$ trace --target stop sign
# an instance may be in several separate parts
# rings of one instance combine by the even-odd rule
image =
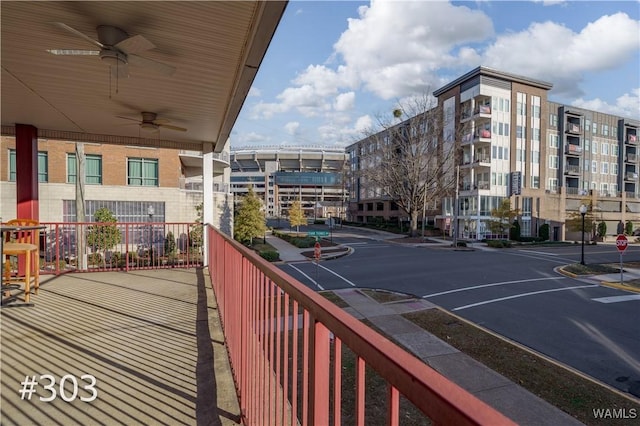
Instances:
[[[623,252],[627,249],[628,241],[625,235],[618,235],[616,239],[616,245],[617,249],[621,252]]]

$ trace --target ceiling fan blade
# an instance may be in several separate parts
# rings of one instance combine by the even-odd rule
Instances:
[[[150,50],[155,48],[155,45],[148,40],[142,35],[137,35],[128,38],[118,43],[114,46],[127,54],[133,54]]]
[[[140,119],[138,118],[134,118],[122,116],[116,116],[116,118],[124,119],[133,121],[140,122]]]
[[[67,56],[98,56],[100,52],[96,50],[90,50],[68,49],[46,49],[47,52],[54,55]]]
[[[176,70],[176,68],[170,65],[136,55],[132,54],[127,54],[127,60],[131,65],[139,66],[153,70],[161,74],[169,76],[173,75]]]
[[[162,118],[158,118],[152,121],[154,122],[152,123],[160,125],[161,124],[168,124],[172,121],[170,119]]]
[[[129,73],[128,66],[125,64],[119,64],[115,66],[111,64],[110,69],[112,77],[123,78],[127,78],[129,77]]]
[[[176,131],[180,131],[184,132],[188,129],[180,127],[166,124],[164,124],[154,123],[156,124],[160,127]]]
[[[63,23],[59,22],[54,22],[53,24],[77,36],[82,38],[98,47],[103,48],[104,48],[104,45],[98,41],[93,39],[92,38],[73,28]]]

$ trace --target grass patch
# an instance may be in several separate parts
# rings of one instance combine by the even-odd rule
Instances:
[[[602,274],[619,273],[619,267],[614,267],[610,265],[606,264],[587,264],[583,265],[579,263],[574,264],[570,264],[563,267],[563,271],[578,275],[587,275]]]
[[[322,291],[318,293],[333,303],[337,306],[344,309],[345,308],[349,307],[348,303],[346,303],[343,299],[338,296],[332,291]]]
[[[517,346],[486,332],[439,309],[432,309],[403,315],[403,316],[459,350],[506,377],[588,425],[604,425],[611,424],[611,419],[595,419],[592,410],[596,408],[608,407],[640,410],[640,405],[598,384],[584,378]],[[616,422],[616,424],[637,424],[637,419],[629,419],[627,423],[622,420]]]
[[[359,289],[360,292],[370,297],[375,300],[379,303],[385,303],[406,300],[413,298],[414,297],[409,295],[403,294],[399,294],[383,290],[367,289]]]

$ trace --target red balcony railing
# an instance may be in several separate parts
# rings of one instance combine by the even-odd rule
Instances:
[[[387,384],[386,425],[399,425],[400,395],[404,396],[436,424],[453,424],[458,425],[483,424],[490,425],[513,424],[510,420],[332,303],[228,237],[209,227],[207,231],[209,269],[230,358],[245,425],[342,425],[343,404],[347,398],[354,403],[352,411],[356,425],[365,425],[366,406],[365,367],[371,367]],[[342,358],[343,345],[354,353],[355,382],[353,391],[343,396],[343,372],[346,368]]]
[[[64,222],[43,222],[45,229],[40,232],[40,261],[41,273],[85,272],[121,270],[171,268],[181,267],[188,268],[202,265],[202,249],[203,227],[195,223],[139,222],[94,223]]]

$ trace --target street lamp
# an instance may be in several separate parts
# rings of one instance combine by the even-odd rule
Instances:
[[[579,211],[582,217],[582,225],[581,232],[582,236],[581,245],[581,265],[585,265],[584,256],[584,244],[585,222],[585,215],[587,211],[587,206],[583,204],[579,207]]]

